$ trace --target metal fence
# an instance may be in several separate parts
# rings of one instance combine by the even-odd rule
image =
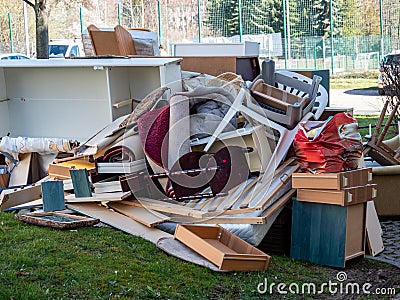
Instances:
[[[158,33],[159,40],[172,54],[172,45],[181,42],[229,42],[250,40],[260,42],[260,57],[273,57],[277,62],[278,67],[297,68],[330,69],[332,73],[376,69],[383,55],[400,48],[400,2],[396,0],[227,0],[163,0],[159,1],[147,0],[120,0],[112,8],[104,2],[101,7],[98,0],[95,9],[82,9],[75,16],[68,16],[75,25],[79,21],[81,29],[93,24],[99,27],[114,27],[117,23],[130,28],[147,28]],[[12,30],[8,16],[0,16],[1,36],[2,46],[0,50],[5,51],[13,49],[23,51],[24,44],[23,39],[22,30]],[[21,25],[22,15],[13,14],[15,27]],[[57,20],[49,18],[49,25]],[[53,34],[58,27],[53,27]]]

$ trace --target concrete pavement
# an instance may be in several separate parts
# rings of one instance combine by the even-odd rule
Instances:
[[[377,90],[367,90],[369,89],[361,90],[335,89],[330,89],[330,106],[345,107],[354,107],[354,114],[362,114],[369,115],[380,114],[382,108],[385,100],[385,96],[379,96]]]

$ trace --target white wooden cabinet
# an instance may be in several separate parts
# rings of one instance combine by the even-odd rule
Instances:
[[[151,58],[107,59],[79,59],[14,61],[0,62],[0,137],[10,132],[11,136],[75,138],[84,141],[117,118],[130,112],[131,107],[127,105],[116,109],[113,105],[119,102],[130,99],[143,99],[148,93],[161,86],[171,83],[172,91],[181,89],[181,82],[180,59],[172,58],[151,57]]]

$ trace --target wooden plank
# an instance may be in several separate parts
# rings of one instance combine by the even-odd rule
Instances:
[[[188,224],[192,223],[201,224],[258,224],[258,225],[262,224],[266,224],[266,218],[260,217],[249,216],[237,215],[231,215],[227,216],[223,215],[222,216],[218,216],[200,219],[191,217],[181,216],[174,216],[173,218],[174,222],[179,223],[184,223]]]
[[[364,252],[365,238],[365,230],[366,212],[365,203],[360,203],[360,204],[349,206],[347,209],[347,215],[346,238],[346,242],[345,255],[346,259],[351,258],[357,253]]]
[[[116,193],[98,194],[92,194],[92,197],[82,197],[78,198],[73,194],[72,194],[65,196],[65,202],[67,203],[88,202],[101,202],[116,201],[120,201],[130,196],[131,194],[130,192],[122,193],[124,192],[120,192]]]
[[[41,185],[42,196],[43,202],[43,208],[45,212],[47,212],[59,210],[64,210],[65,208],[64,193],[63,185],[62,181],[46,181],[48,182],[43,182]]]
[[[28,182],[30,167],[32,159],[32,153],[26,153],[22,154],[18,154],[19,162],[14,168],[11,173],[10,179],[9,182],[9,186],[15,186],[26,185]]]
[[[113,203],[109,203],[108,206],[122,214],[129,217],[134,220],[148,227],[153,227],[162,223],[170,220],[170,217],[161,214],[161,213],[150,210],[145,208],[128,205],[121,203],[115,202]]]
[[[262,215],[263,218],[266,219],[270,217],[277,211],[281,208],[288,203],[295,194],[296,193],[296,189],[291,189],[265,211]]]
[[[384,247],[382,239],[382,231],[377,214],[374,203],[373,201],[368,201],[367,204],[366,223],[366,227],[367,239],[369,251],[372,256],[375,256],[383,251]]]
[[[95,168],[95,163],[93,162],[89,162],[88,158],[84,157],[85,158],[80,158],[70,159],[57,164],[49,164],[48,173],[50,177],[58,179],[70,179],[70,175],[69,171],[73,168],[80,169],[94,170]]]
[[[92,203],[78,203],[66,205],[71,209],[75,211],[91,217],[100,219],[104,223],[130,234],[141,237],[155,244],[156,244],[159,239],[164,238],[172,238],[172,235],[158,229],[154,228],[150,228],[128,217],[99,205]]]
[[[246,186],[244,188],[241,186],[233,193],[232,194],[230,198],[229,196],[229,201],[226,201],[221,204],[216,210],[227,210],[231,208],[237,202],[241,196],[245,194],[252,188],[253,188],[258,181],[258,179],[254,178],[249,182],[250,183],[246,182]]]
[[[190,216],[197,218],[201,218],[206,217],[209,215],[207,213],[176,204],[154,200],[146,198],[138,198],[137,200],[139,201],[142,206],[152,210],[161,211],[161,212],[177,214],[177,215]]]
[[[0,210],[4,210],[15,206],[24,204],[34,200],[41,199],[41,184],[35,184],[33,185],[22,188],[5,190],[4,189],[0,195]]]
[[[89,179],[87,169],[71,169],[70,172],[70,177],[71,175],[72,182],[74,189],[74,193],[76,198],[91,197],[92,197],[92,193]]]

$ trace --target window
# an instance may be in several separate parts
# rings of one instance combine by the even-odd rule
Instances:
[[[70,57],[74,57],[75,55],[75,57],[79,56],[79,49],[77,45],[74,45],[71,49],[70,53]]]

